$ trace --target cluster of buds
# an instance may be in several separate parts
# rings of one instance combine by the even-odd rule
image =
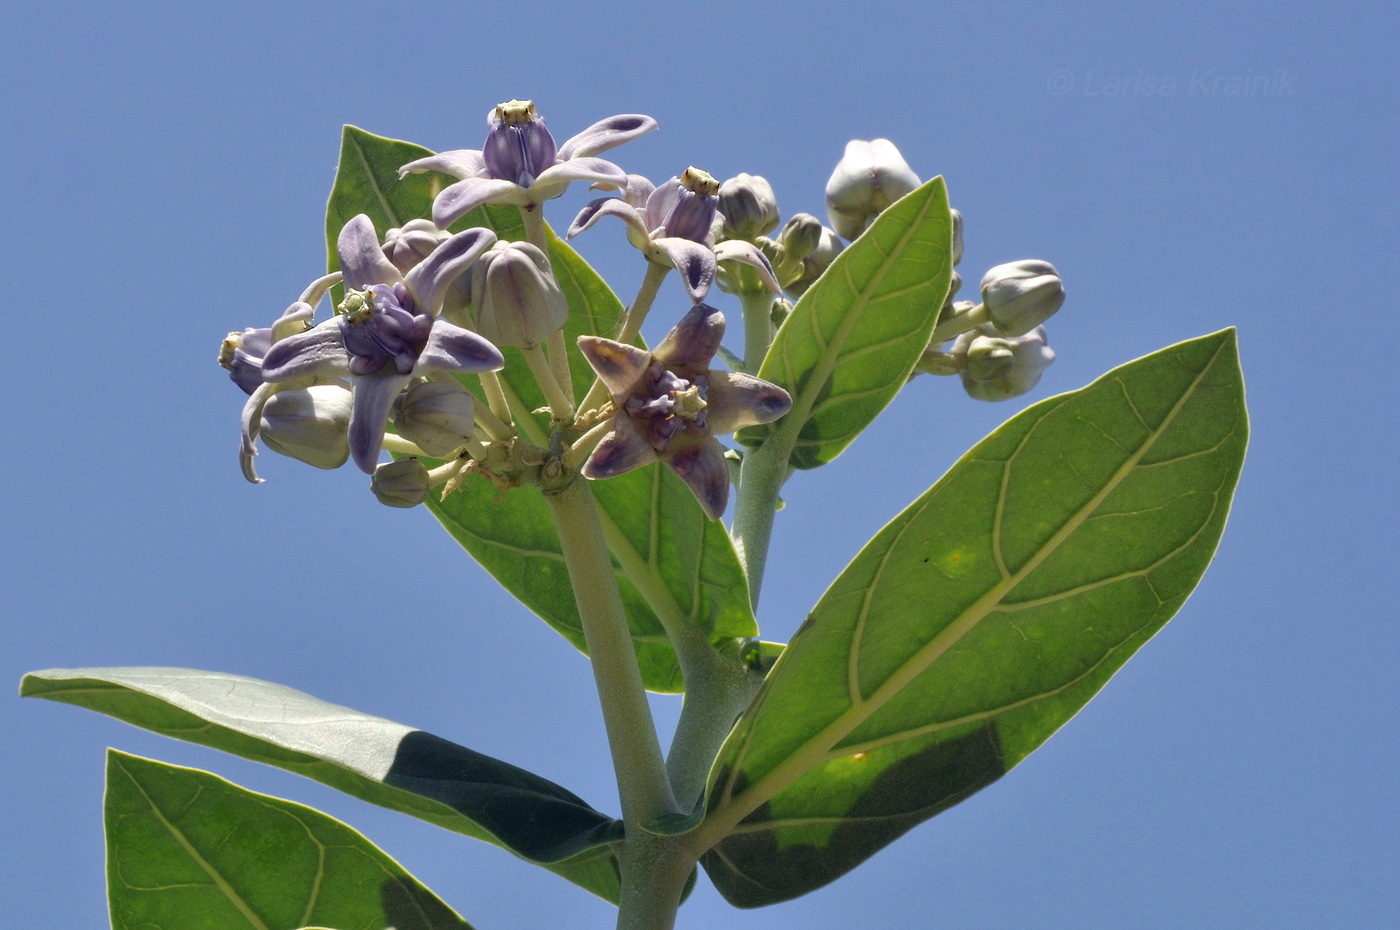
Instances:
[[[1053,264],[1038,260],[1024,260],[993,266],[981,280],[981,303],[954,300],[963,283],[956,267],[963,259],[963,215],[952,209],[951,282],[932,339],[917,370],[937,375],[960,375],[969,396],[983,400],[1003,400],[1023,394],[1034,388],[1055,354],[1046,345],[1043,323],[1062,306],[1065,288]],[[860,236],[881,212],[922,183],[890,140],[850,141],[826,188],[828,216],[837,233],[848,240]],[[951,349],[945,348],[949,339],[956,339]]]
[[[777,286],[767,288],[771,291],[781,290],[795,299],[806,291],[842,250],[842,245],[834,231],[822,225],[819,219],[808,213],[794,213],[779,231],[780,213],[775,195],[769,182],[763,177],[742,173],[725,181],[719,188],[719,206],[722,222],[718,235],[722,241],[751,243],[763,254],[772,270]],[[739,294],[758,293],[760,282],[743,268],[722,269],[719,283],[726,291]]]

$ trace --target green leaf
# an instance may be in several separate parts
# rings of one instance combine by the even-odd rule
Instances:
[[[198,927],[202,930],[295,930],[313,923],[344,930],[470,930],[470,925],[364,836],[334,818],[306,806],[251,792],[207,772],[164,764],[109,749],[104,809],[109,903],[113,930]]]
[[[785,388],[794,399],[792,410],[777,422],[740,431],[739,440],[752,446],[774,441],[790,451],[790,465],[810,469],[833,460],[880,413],[907,380],[930,338],[951,281],[952,222],[943,180],[936,177],[882,212],[869,229],[838,257],[816,283],[802,296],[779,330],[758,375]]]
[[[727,740],[712,771],[706,828],[718,841],[704,861],[716,885],[732,903],[753,907],[800,895],[837,877],[907,830],[1002,776],[1073,716],[1180,607],[1203,574],[1220,539],[1246,447],[1247,422],[1233,329],[1168,348],[1111,372],[1083,390],[1045,400],[1013,418],[970,451],[939,482],[875,536],[824,594]]]
[[[309,777],[356,797],[498,845],[530,861],[536,862],[608,900],[617,901],[618,875],[610,844],[617,841],[620,824],[547,779],[422,731],[320,700],[288,687],[236,675],[169,668],[49,669],[24,676],[20,695],[45,698],[97,711],[167,736],[218,749]]]

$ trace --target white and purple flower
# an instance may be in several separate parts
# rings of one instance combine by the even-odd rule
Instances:
[[[413,161],[399,168],[400,177],[435,170],[461,179],[440,192],[433,203],[433,221],[444,230],[474,208],[486,204],[512,204],[528,209],[562,195],[572,181],[585,181],[604,189],[617,189],[626,185],[627,173],[611,162],[595,156],[658,128],[655,119],[634,113],[614,116],[597,123],[558,146],[532,101],[511,100],[496,106],[488,115],[488,135],[482,150],[453,150]]]
[[[362,214],[349,221],[339,234],[338,251],[347,295],[340,314],[312,328],[274,341],[260,360],[262,384],[252,394],[245,409],[243,453],[245,472],[253,482],[258,480],[251,466],[257,424],[264,404],[278,391],[347,377],[354,398],[347,431],[350,456],[365,473],[373,473],[382,447],[384,431],[394,399],[414,378],[436,370],[468,373],[498,370],[505,363],[499,350],[480,336],[438,318],[448,288],[496,239],[491,230],[470,229],[445,239],[433,252],[403,275],[386,257],[370,219]]]
[[[677,268],[694,303],[702,304],[715,278],[718,261],[738,261],[756,269],[765,286],[775,293],[780,291],[770,262],[756,246],[745,240],[728,240],[715,244],[715,222],[717,215],[719,182],[707,172],[691,166],[683,174],[655,187],[639,175],[629,175],[622,198],[599,198],[587,204],[572,223],[565,238],[571,239],[594,225],[603,216],[615,216],[627,224],[629,241],[644,253],[650,261]]]
[[[709,368],[726,326],[722,312],[703,304],[695,304],[653,352],[596,336],[579,336],[579,347],[611,394],[616,410],[610,429],[581,468],[585,478],[600,479],[617,476],[660,459],[687,483],[706,515],[718,520],[727,505],[730,476],[723,449],[714,437],[746,426],[772,422],[787,412],[793,402],[787,392],[776,385],[745,374]]]

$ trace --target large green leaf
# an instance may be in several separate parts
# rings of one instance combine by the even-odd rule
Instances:
[[[536,775],[422,731],[321,700],[287,687],[238,675],[169,668],[49,669],[24,676],[20,695],[45,698],[95,710],[161,734],[221,750],[309,777],[356,797],[498,845],[551,870],[608,900],[617,901],[618,875],[610,844],[618,838],[619,824],[558,785]]]
[[[739,440],[751,445],[774,441],[791,450],[791,465],[807,469],[830,462],[880,413],[906,381],[928,343],[950,285],[952,267],[952,222],[943,180],[936,177],[882,212],[869,229],[838,257],[816,283],[802,296],[779,330],[758,375],[787,389],[794,399],[792,410],[776,423],[741,430]]]
[[[837,877],[916,824],[963,799],[1007,772],[1078,711],[1121,665],[1175,613],[1204,573],[1221,535],[1245,451],[1247,423],[1233,330],[1176,345],[1112,371],[1083,390],[1045,400],[1015,417],[984,440],[866,546],[822,597],[727,740],[712,772],[706,828],[717,842],[704,861],[717,886],[733,903],[751,907],[796,896]]]
[[[207,772],[164,764],[109,749],[104,814],[106,830],[109,909],[114,930],[197,928],[204,930],[296,930],[314,923],[343,930],[470,930],[470,925],[364,836],[334,818],[302,805],[248,791]]]

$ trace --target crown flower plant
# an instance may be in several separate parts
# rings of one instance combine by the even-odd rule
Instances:
[[[851,141],[824,191],[830,227],[809,212],[782,213],[774,183],[747,171],[723,183],[695,167],[659,185],[598,156],[657,128],[649,116],[616,115],[557,145],[532,101],[510,100],[491,109],[483,149],[437,153],[350,127],[331,197],[328,265],[270,326],[230,332],[218,356],[243,398],[239,462],[252,483],[257,446],[323,470],[353,461],[370,486],[349,504],[402,508],[404,538],[438,520],[486,571],[581,654],[593,673],[617,795],[592,803],[554,782],[446,739],[250,677],[172,668],[47,669],[24,677],[22,694],[81,705],[180,738],[295,771],[363,799],[494,845],[614,905],[620,930],[664,930],[687,925],[682,905],[699,872],[735,907],[776,905],[839,879],[908,831],[1003,776],[1067,722],[1184,603],[1220,541],[1249,432],[1233,329],[1194,338],[1114,368],[1094,383],[1032,402],[963,455],[948,449],[943,475],[923,459],[929,487],[867,542],[814,604],[783,603],[761,589],[773,536],[787,527],[783,490],[821,467],[844,476],[853,502],[867,479],[842,454],[902,391],[959,404],[954,374],[971,400],[1005,401],[1036,392],[1052,362],[1046,324],[1066,303],[1060,271],[1039,258],[991,265],[976,301],[954,300],[983,219],[951,209],[943,177],[922,182],[891,140]],[[106,823],[113,926],[269,927],[471,926],[364,837],[316,810],[255,794],[206,773],[115,753],[110,757]],[[606,215],[621,219],[646,271],[627,306],[570,242]],[[575,180],[604,191],[554,237],[544,211]],[[647,692],[683,696],[674,733],[663,747]],[[231,869],[213,886],[188,879],[224,864],[304,861],[319,868]],[[136,796],[152,810],[180,810],[181,836],[129,815]],[[806,618],[787,644],[760,639],[760,627],[789,616]],[[647,313],[671,314],[669,332],[653,347],[640,334]],[[678,268],[688,301],[659,300],[661,281]],[[723,303],[738,304],[737,344]],[[509,713],[510,697],[473,713]],[[411,175],[434,173],[458,179],[447,186]],[[926,419],[899,427],[927,439]]]

